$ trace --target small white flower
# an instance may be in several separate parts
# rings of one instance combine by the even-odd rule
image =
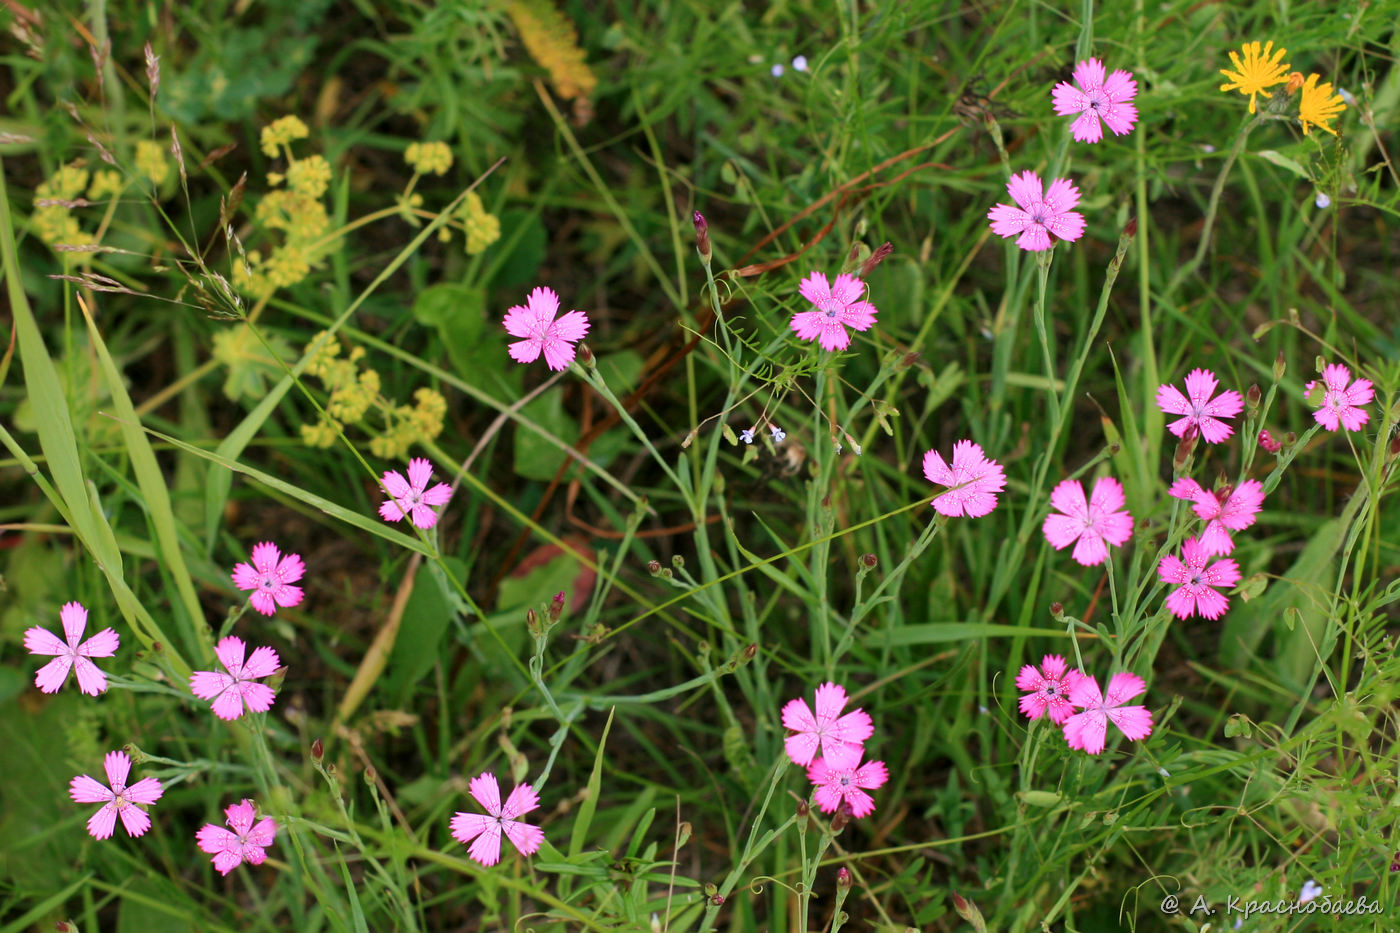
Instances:
[[[753,443],[755,433],[755,429],[751,427],[740,432],[739,437],[744,444],[749,445]]]
[[[804,55],[797,55],[792,61],[792,67],[795,71],[802,72],[808,72],[808,61]]]
[[[1314,899],[1322,893],[1323,889],[1315,880],[1309,879],[1303,886],[1298,902],[1300,905],[1305,904]]]
[[[786,435],[784,431],[777,426],[770,424],[769,429],[774,443],[780,443],[785,439]]]
[[[1330,206],[1331,200],[1329,196],[1322,192],[1318,192],[1315,199],[1315,207],[1319,209],[1325,209]]]
[[[1216,147],[1211,144],[1206,144],[1202,144],[1200,148],[1204,152],[1208,154],[1216,152]]]
[[[776,63],[771,68],[772,77],[779,78],[784,74],[785,68],[781,63]]]

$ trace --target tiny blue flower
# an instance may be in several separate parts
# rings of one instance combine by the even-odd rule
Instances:
[[[777,426],[770,424],[769,427],[772,437],[773,443],[780,443],[785,439],[786,435],[784,431]]]
[[[784,74],[785,68],[780,62],[772,66],[771,71],[772,76],[779,79]]]
[[[792,61],[792,67],[795,71],[802,72],[806,72],[808,69],[808,61],[804,55],[797,55]]]
[[[1315,206],[1319,209],[1325,209],[1330,206],[1331,202],[1330,197],[1326,194],[1322,192],[1318,192],[1315,199]]]
[[[753,443],[755,432],[754,427],[741,431],[739,435],[740,439],[744,444],[748,445]]]

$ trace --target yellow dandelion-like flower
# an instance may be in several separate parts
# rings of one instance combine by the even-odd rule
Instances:
[[[163,184],[169,176],[170,168],[164,148],[159,144],[150,140],[141,140],[136,145],[135,165],[138,172],[149,180],[157,187]]]
[[[94,200],[99,200],[110,195],[115,197],[121,193],[123,185],[121,176],[118,172],[111,170],[101,170],[94,173],[91,184],[87,192],[87,198]]]
[[[1319,85],[1320,75],[1310,74],[1302,86],[1299,104],[1299,116],[1304,134],[1308,134],[1310,123],[1335,136],[1336,132],[1329,124],[1346,106],[1341,97],[1335,94],[1331,83],[1325,82]]]
[[[449,170],[453,162],[451,150],[445,142],[437,141],[417,142],[409,144],[405,151],[405,160],[417,173],[443,175]]]
[[[1271,96],[1265,89],[1287,81],[1289,64],[1280,62],[1287,50],[1281,48],[1273,53],[1271,40],[1264,44],[1261,51],[1260,43],[1256,41],[1243,44],[1242,49],[1243,59],[1233,50],[1228,54],[1235,71],[1221,69],[1220,73],[1230,80],[1219,88],[1223,92],[1237,90],[1250,97],[1249,112],[1256,113],[1256,95],[1262,94],[1266,98]]]
[[[309,130],[304,122],[294,115],[287,115],[262,128],[260,139],[261,149],[268,157],[276,157],[280,146],[289,145],[292,141],[309,137]]]
[[[325,193],[332,178],[332,168],[324,157],[318,154],[299,160],[290,166],[286,173],[286,182],[289,189],[311,198],[319,198]]]

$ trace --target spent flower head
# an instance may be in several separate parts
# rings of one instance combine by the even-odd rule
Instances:
[[[1080,114],[1070,125],[1074,140],[1094,144],[1102,139],[1103,133],[1100,120],[1116,135],[1124,135],[1130,132],[1139,115],[1132,101],[1138,88],[1130,72],[1123,70],[1116,70],[1107,76],[1104,64],[1094,57],[1078,63],[1073,73],[1074,85],[1064,82],[1057,84],[1051,93],[1055,111],[1059,115]]]
[[[409,461],[407,480],[399,471],[386,471],[382,477],[382,484],[391,497],[380,505],[379,513],[386,521],[397,522],[407,517],[420,529],[431,529],[440,517],[435,507],[445,505],[451,498],[452,491],[449,485],[441,482],[429,488],[428,484],[432,478],[432,465],[426,458],[415,458]]]
[[[1013,175],[1007,184],[1007,189],[1016,207],[998,203],[987,214],[992,231],[1003,238],[1017,236],[1017,246],[1028,251],[1049,250],[1053,244],[1051,235],[1066,241],[1075,241],[1084,234],[1085,222],[1081,214],[1073,210],[1081,198],[1078,190],[1069,179],[1055,179],[1045,189],[1038,174],[1029,170],[1017,175]]]
[[[843,687],[829,682],[817,687],[815,693],[815,713],[803,698],[795,698],[784,705],[781,715],[783,726],[794,733],[784,740],[788,756],[796,765],[807,766],[814,760],[819,747],[823,757],[836,766],[852,764],[859,761],[863,752],[863,743],[873,735],[873,721],[867,712],[858,708],[841,715],[849,699]]]
[[[1153,723],[1151,712],[1141,705],[1123,705],[1146,690],[1146,685],[1142,678],[1132,673],[1117,673],[1109,679],[1107,692],[1102,694],[1095,678],[1090,675],[1082,675],[1071,690],[1071,703],[1081,711],[1071,716],[1064,722],[1063,732],[1069,746],[1095,756],[1104,750],[1106,742],[1107,723],[1112,721],[1129,740],[1139,740],[1151,734]]]
[[[471,795],[487,814],[457,812],[450,821],[451,834],[461,844],[470,844],[468,856],[485,867],[495,865],[500,859],[501,836],[505,835],[522,855],[532,855],[544,842],[544,833],[539,827],[521,822],[518,817],[539,807],[539,797],[528,783],[516,786],[502,806],[498,784],[495,774],[484,772],[471,780],[469,787]]]
[[[1270,40],[1261,48],[1260,43],[1256,41],[1243,44],[1240,54],[1230,50],[1229,57],[1234,70],[1220,69],[1220,73],[1230,80],[1220,86],[1222,93],[1236,90],[1250,97],[1248,110],[1251,114],[1257,111],[1256,95],[1271,96],[1265,89],[1288,81],[1289,64],[1280,62],[1287,51],[1283,48],[1273,51],[1273,44]]]
[[[589,322],[585,311],[572,310],[556,319],[559,307],[559,297],[553,290],[546,287],[537,287],[528,295],[526,305],[509,307],[502,324],[509,334],[523,339],[510,344],[508,350],[511,358],[521,363],[534,362],[542,353],[550,370],[562,371],[575,359],[574,344],[585,337],[589,329]]]
[[[281,664],[275,649],[268,647],[258,647],[245,660],[246,646],[242,640],[233,635],[222,639],[215,647],[215,655],[225,671],[198,671],[190,673],[189,682],[192,693],[199,698],[213,701],[211,707],[216,716],[227,721],[238,719],[247,711],[264,712],[272,706],[276,695],[272,687],[254,681],[273,675]]]
[[[1050,497],[1051,506],[1060,511],[1047,516],[1042,529],[1047,541],[1058,550],[1077,542],[1072,558],[1083,566],[1093,566],[1103,563],[1108,558],[1108,545],[1120,546],[1130,538],[1133,530],[1133,519],[1126,510],[1123,489],[1117,480],[1107,476],[1098,478],[1090,497],[1086,500],[1082,484],[1076,480],[1065,480],[1056,486]]]
[[[822,272],[813,272],[798,285],[801,295],[814,306],[814,310],[795,312],[790,322],[791,329],[803,340],[816,340],[823,349],[830,351],[846,350],[851,339],[848,329],[864,332],[875,324],[877,309],[872,303],[861,299],[866,287],[865,282],[854,275],[838,274],[833,285]]]
[[[1029,664],[1022,667],[1016,678],[1016,688],[1025,692],[1018,704],[1021,711],[1030,721],[1045,715],[1053,723],[1062,724],[1073,714],[1073,708],[1069,698],[1072,688],[1083,675],[1076,669],[1068,669],[1065,659],[1058,655],[1045,655],[1039,668]]]
[[[256,809],[250,800],[244,799],[225,808],[227,828],[207,823],[196,832],[197,845],[203,851],[213,856],[212,863],[221,875],[226,875],[244,862],[254,866],[262,864],[266,857],[265,849],[273,844],[278,827],[270,816],[256,822]]]
[[[31,654],[54,657],[36,672],[34,684],[44,693],[56,693],[67,680],[70,670],[74,672],[81,692],[93,696],[103,693],[107,688],[107,677],[90,658],[114,656],[119,646],[119,637],[113,628],[106,628],[83,641],[87,623],[87,609],[75,601],[63,605],[60,611],[60,620],[67,640],[61,640],[48,630],[35,626],[24,631],[24,646]]]
[[[142,807],[154,804],[163,795],[163,788],[157,779],[149,776],[127,787],[131,761],[124,751],[111,751],[105,756],[104,765],[108,786],[85,774],[74,777],[70,783],[70,797],[78,803],[101,803],[102,807],[89,818],[87,825],[89,833],[97,840],[111,838],[118,816],[129,835],[135,837],[143,835],[151,826],[151,819]]]
[[[1244,399],[1237,391],[1227,390],[1215,396],[1218,380],[1212,371],[1197,368],[1187,375],[1185,380],[1186,394],[1169,384],[1159,385],[1156,402],[1163,412],[1183,416],[1168,425],[1168,430],[1177,437],[1186,437],[1189,429],[1196,429],[1207,443],[1218,444],[1229,438],[1233,432],[1233,428],[1220,419],[1237,417],[1244,408]]]
[[[923,473],[930,482],[951,488],[933,499],[931,505],[942,515],[953,516],[981,517],[991,512],[997,506],[997,495],[1005,486],[1004,470],[996,461],[986,458],[981,447],[971,440],[960,440],[954,444],[951,467],[936,450],[928,450],[923,457]]]
[[[291,607],[298,605],[304,597],[303,589],[293,584],[304,576],[305,566],[301,556],[292,553],[282,556],[279,548],[272,542],[263,542],[252,547],[251,562],[239,562],[230,574],[237,589],[252,591],[249,600],[255,610],[265,615],[272,616],[278,606]]]

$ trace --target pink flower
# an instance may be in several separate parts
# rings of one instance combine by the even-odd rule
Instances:
[[[1130,103],[1138,88],[1129,71],[1116,70],[1105,79],[1105,66],[1101,61],[1091,58],[1078,63],[1072,75],[1078,88],[1066,82],[1058,83],[1052,91],[1055,112],[1060,115],[1081,114],[1071,125],[1072,136],[1079,142],[1096,143],[1102,139],[1101,117],[1115,135],[1124,135],[1130,132],[1138,116],[1135,105]]]
[[[1042,197],[1042,181],[1036,173],[1028,170],[1018,175],[1013,175],[1006,187],[1016,207],[998,203],[988,213],[992,231],[1003,238],[1019,235],[1017,246],[1028,251],[1042,251],[1052,247],[1051,234],[1065,241],[1075,241],[1083,235],[1086,223],[1080,214],[1072,210],[1079,202],[1079,190],[1067,179],[1054,179]]]
[[[1325,390],[1321,406],[1313,413],[1316,422],[1331,431],[1337,431],[1339,425],[1350,431],[1359,431],[1368,420],[1370,414],[1359,407],[1373,401],[1374,389],[1369,380],[1359,378],[1349,384],[1351,371],[1343,364],[1330,364],[1323,368],[1322,379]],[[1306,388],[1311,393],[1314,383],[1309,382]]]
[[[213,824],[206,824],[195,833],[198,846],[203,852],[213,855],[212,863],[221,875],[226,875],[245,861],[254,866],[262,864],[266,857],[265,848],[273,844],[278,827],[272,817],[266,817],[254,824],[256,812],[251,800],[246,799],[225,809],[227,829]]]
[[[249,600],[255,610],[265,615],[272,615],[278,606],[291,607],[300,603],[304,595],[301,587],[290,585],[303,578],[305,566],[300,555],[289,553],[283,558],[278,547],[270,542],[263,542],[254,546],[251,553],[252,563],[243,562],[236,565],[231,576],[236,587],[241,590],[253,590]]]
[[[1125,500],[1121,484],[1109,477],[1101,477],[1095,484],[1092,495],[1087,502],[1081,482],[1074,480],[1066,480],[1057,485],[1050,495],[1050,504],[1064,514],[1050,513],[1043,524],[1043,533],[1052,546],[1060,550],[1077,541],[1072,558],[1083,566],[1093,566],[1103,563],[1108,557],[1108,545],[1120,546],[1130,538],[1134,521],[1124,507]]]
[[[1234,550],[1234,543],[1228,531],[1240,531],[1252,526],[1261,507],[1264,495],[1262,484],[1256,480],[1246,480],[1233,490],[1227,486],[1215,492],[1204,489],[1193,479],[1183,477],[1176,480],[1168,491],[1171,496],[1193,502],[1193,510],[1198,517],[1208,523],[1199,537],[1200,546],[1207,555],[1228,555]]]
[[[445,483],[439,483],[429,489],[428,484],[432,477],[431,463],[427,459],[416,458],[409,461],[407,481],[399,471],[386,471],[381,480],[391,498],[380,505],[379,514],[387,521],[396,522],[408,516],[419,529],[431,529],[440,517],[433,507],[445,505],[452,496],[451,487]]]
[[[1228,609],[1228,598],[1214,588],[1232,586],[1239,582],[1241,574],[1235,561],[1227,558],[1208,564],[1210,554],[1196,538],[1187,538],[1182,547],[1183,560],[1169,554],[1163,557],[1159,565],[1159,575],[1162,581],[1169,584],[1179,584],[1178,588],[1168,595],[1165,605],[1179,618],[1186,619],[1197,613],[1206,618],[1217,619]]]
[[[834,287],[830,285],[826,276],[819,272],[813,272],[799,284],[799,290],[803,297],[815,306],[815,310],[794,313],[790,323],[791,329],[803,340],[817,340],[822,348],[829,351],[844,350],[850,345],[850,336],[846,327],[859,331],[868,330],[875,322],[877,310],[872,303],[860,299],[866,287],[865,283],[855,276],[847,274],[837,275]]]
[[[790,758],[796,765],[807,766],[813,761],[819,746],[823,756],[834,765],[853,765],[859,761],[863,752],[863,743],[873,735],[873,722],[869,714],[858,708],[842,716],[841,714],[849,699],[844,688],[833,683],[826,683],[817,687],[815,693],[815,716],[803,698],[792,699],[782,709],[782,725],[796,733],[785,738],[785,747]]]
[[[544,833],[540,828],[519,821],[518,817],[539,807],[539,799],[530,784],[520,784],[511,793],[502,807],[500,800],[498,781],[492,773],[485,772],[470,781],[470,793],[489,815],[457,812],[450,821],[451,833],[462,845],[471,842],[468,856],[484,866],[492,866],[499,861],[502,832],[521,854],[528,856],[538,850],[544,840]]]
[[[119,635],[111,628],[106,628],[85,641],[81,641],[87,622],[87,611],[79,602],[69,602],[61,607],[60,618],[67,642],[38,626],[27,629],[24,636],[25,648],[32,654],[54,657],[36,672],[35,684],[43,693],[55,693],[63,686],[71,669],[75,671],[80,691],[93,697],[107,690],[107,677],[89,658],[113,656],[119,646]]]
[[[151,827],[151,820],[147,813],[136,804],[151,806],[163,795],[163,789],[158,779],[147,777],[128,787],[126,783],[131,765],[131,759],[122,751],[112,751],[105,755],[104,766],[110,788],[86,774],[74,777],[70,783],[70,797],[78,803],[103,803],[102,807],[90,817],[87,824],[89,833],[96,839],[107,839],[113,835],[116,817],[120,816],[124,827],[131,837],[140,837]]]
[[[934,449],[927,451],[923,459],[923,471],[926,478],[937,485],[953,487],[932,499],[932,505],[941,515],[952,516],[981,517],[991,512],[997,504],[997,493],[1005,487],[1004,471],[997,462],[986,458],[979,445],[969,440],[955,442],[951,468]]]
[[[1062,724],[1074,713],[1069,697],[1073,687],[1083,675],[1077,670],[1066,670],[1066,660],[1059,655],[1046,655],[1042,660],[1040,670],[1032,665],[1023,665],[1016,679],[1016,688],[1026,692],[1019,700],[1020,711],[1032,721],[1046,714],[1053,723]]]
[[[502,324],[510,335],[525,339],[509,344],[508,351],[511,358],[521,363],[533,362],[543,353],[550,370],[562,371],[576,358],[574,344],[585,336],[590,328],[586,312],[572,310],[555,320],[559,307],[559,297],[553,290],[546,287],[537,287],[529,295],[525,306],[514,306],[508,309]]]
[[[280,667],[280,660],[274,649],[265,646],[255,649],[245,663],[245,643],[235,636],[227,636],[215,646],[216,656],[227,672],[195,671],[190,676],[190,687],[194,696],[213,701],[212,710],[219,718],[230,721],[240,718],[246,711],[264,712],[271,707],[276,693],[266,685],[252,682],[271,675]]]
[[[1259,445],[1268,452],[1273,453],[1277,453],[1282,449],[1282,445],[1279,441],[1275,440],[1269,431],[1266,429],[1259,432],[1258,439]]]
[[[1244,407],[1244,400],[1238,392],[1228,389],[1212,399],[1218,384],[1215,374],[1207,370],[1195,369],[1187,376],[1185,382],[1187,393],[1183,394],[1173,386],[1164,384],[1158,388],[1157,402],[1162,412],[1184,416],[1168,425],[1169,431],[1177,437],[1184,437],[1189,429],[1196,428],[1207,443],[1218,444],[1231,436],[1234,428],[1217,419],[1236,417]]]
[[[814,798],[820,809],[828,813],[835,812],[844,802],[853,817],[859,818],[869,815],[875,808],[873,798],[864,791],[880,788],[888,779],[888,771],[883,761],[872,761],[860,766],[859,757],[842,768],[831,764],[822,758],[816,759],[808,769],[808,777],[816,787]]]
[[[1094,676],[1083,675],[1071,690],[1071,703],[1083,711],[1073,715],[1064,723],[1063,732],[1069,746],[1096,756],[1105,748],[1107,723],[1111,720],[1129,740],[1139,740],[1151,734],[1153,724],[1151,712],[1141,705],[1123,706],[1125,702],[1144,692],[1146,688],[1144,680],[1133,673],[1117,673],[1110,678],[1106,696],[1102,694]]]

